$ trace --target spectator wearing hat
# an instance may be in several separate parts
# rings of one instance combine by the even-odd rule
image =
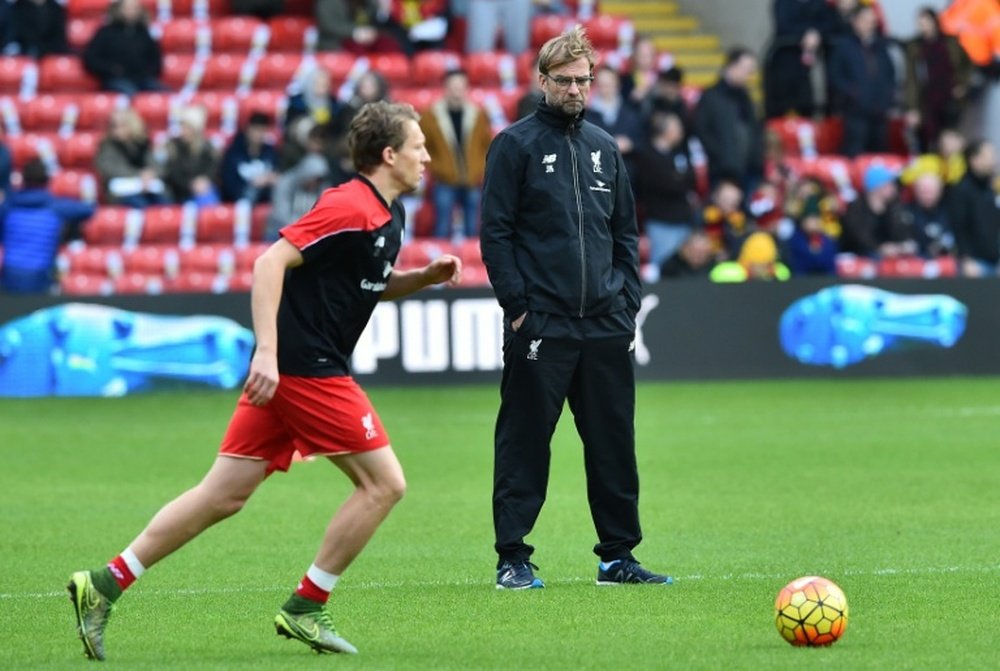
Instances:
[[[790,276],[790,271],[779,259],[777,244],[772,236],[765,232],[759,231],[751,234],[743,241],[736,261],[723,262],[715,266],[710,273],[710,278],[713,282],[726,283],[752,281],[786,281]]]
[[[81,224],[95,212],[94,204],[54,196],[48,189],[49,176],[45,164],[37,158],[26,163],[22,170],[22,188],[10,194],[0,209],[0,224],[4,253],[0,275],[0,283],[4,291],[12,293],[43,293],[50,290],[53,280],[53,267],[58,247],[63,240],[79,237]]]
[[[252,204],[270,203],[271,198],[271,189],[277,178],[276,170],[278,155],[274,144],[269,138],[273,123],[272,116],[262,112],[254,112],[250,115],[246,127],[235,135],[223,155],[220,173],[221,197],[224,202],[246,201]]]
[[[842,221],[842,233],[839,241],[840,251],[864,257],[890,257],[917,253],[917,247],[909,221],[899,201],[896,174],[884,165],[876,163],[867,168],[863,182],[863,193],[848,206]]]
[[[911,223],[920,256],[930,259],[953,254],[955,246],[955,240],[951,225],[949,212],[944,197],[944,181],[940,174],[933,172],[927,172],[916,177],[912,184],[912,201],[905,206],[907,214],[911,217]]]
[[[838,249],[837,241],[827,233],[823,218],[822,200],[817,194],[806,198],[795,224],[795,229],[787,243],[789,269],[794,276],[822,275],[832,275],[836,273],[836,256]]]

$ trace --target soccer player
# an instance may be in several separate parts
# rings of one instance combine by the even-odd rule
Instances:
[[[356,487],[332,518],[312,565],[274,619],[278,634],[301,641],[318,652],[357,653],[356,648],[338,634],[325,607],[332,588],[405,492],[404,475],[379,418],[366,395],[350,375],[348,360],[378,301],[404,296],[433,284],[460,282],[461,261],[445,254],[423,268],[404,272],[392,268],[403,239],[404,211],[398,197],[417,188],[429,160],[415,110],[408,105],[379,102],[364,106],[349,128],[349,146],[358,175],[344,185],[325,191],[310,212],[280,231],[281,237],[255,261],[251,299],[256,345],[244,389],[214,464],[200,483],[163,507],[124,551],[103,568],[73,573],[68,586],[86,656],[104,660],[103,634],[114,602],[144,571],[216,523],[238,512],[260,484],[275,470],[287,471],[294,453],[327,457]]]
[[[632,354],[640,297],[638,233],[632,193],[623,160],[612,136],[584,119],[586,98],[593,80],[595,52],[581,27],[546,42],[538,56],[539,84],[544,96],[534,113],[505,129],[495,138],[488,153],[482,205],[482,254],[496,295],[505,315],[505,338],[500,410],[496,421],[493,511],[498,559],[496,585],[500,589],[542,588],[530,559],[534,548],[523,541],[536,522],[546,495],[550,463],[550,441],[566,399],[583,442],[590,509],[599,540],[593,551],[600,557],[597,584],[671,583],[670,577],[652,573],[639,564],[631,552],[641,539],[638,509],[639,486],[634,445],[634,372]]]

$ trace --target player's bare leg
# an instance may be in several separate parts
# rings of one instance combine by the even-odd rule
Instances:
[[[356,648],[337,633],[329,614],[323,606],[335,582],[362,550],[405,491],[405,480],[401,466],[391,448],[386,447],[375,451],[329,458],[353,481],[355,489],[330,521],[313,565],[296,594],[292,596],[275,618],[276,629],[279,634],[302,641],[318,652],[338,652],[357,653]],[[309,599],[302,593],[312,593]]]
[[[264,478],[267,462],[220,456],[200,483],[163,507],[127,549],[106,568],[75,572],[71,577],[68,588],[77,619],[78,633],[88,658],[100,660],[105,658],[103,636],[113,603],[130,584],[147,568],[181,547],[209,527],[239,511]]]

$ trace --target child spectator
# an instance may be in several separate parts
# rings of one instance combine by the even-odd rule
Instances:
[[[742,207],[743,197],[742,189],[733,181],[720,181],[712,191],[711,200],[702,213],[702,224],[713,245],[714,252],[721,258],[730,258],[736,254],[743,240],[752,230],[752,222],[748,218]]]
[[[43,293],[50,290],[53,280],[53,268],[58,247],[63,240],[79,237],[81,223],[91,216],[96,208],[93,204],[54,196],[48,190],[48,171],[41,159],[31,159],[22,170],[22,189],[11,193],[0,210],[0,223],[4,252],[0,280],[3,290],[12,293]]]
[[[795,229],[787,244],[789,268],[793,276],[818,275],[832,275],[836,273],[836,255],[838,251],[837,242],[826,232],[823,220],[822,202],[820,197],[815,195],[809,197],[805,202],[797,220]]]
[[[770,234],[763,232],[754,232],[743,241],[736,261],[723,262],[715,266],[710,273],[710,278],[713,282],[726,283],[752,281],[784,281],[790,278],[790,270],[779,260],[776,242]]]
[[[114,110],[109,119],[108,129],[100,143],[95,160],[95,167],[107,202],[137,208],[166,203],[165,187],[156,172],[152,147],[143,120],[131,107]]]

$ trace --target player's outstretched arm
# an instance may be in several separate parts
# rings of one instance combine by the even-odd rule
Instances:
[[[255,405],[264,405],[272,398],[278,384],[277,349],[277,315],[282,293],[286,269],[303,264],[303,258],[298,249],[282,237],[270,247],[254,263],[251,303],[253,326],[255,338],[255,350],[244,389],[249,401]]]
[[[406,271],[393,270],[389,277],[385,291],[381,294],[381,300],[391,300],[412,294],[426,287],[446,282],[448,286],[455,286],[460,283],[462,272],[462,261],[457,257],[446,253],[423,268]]]

